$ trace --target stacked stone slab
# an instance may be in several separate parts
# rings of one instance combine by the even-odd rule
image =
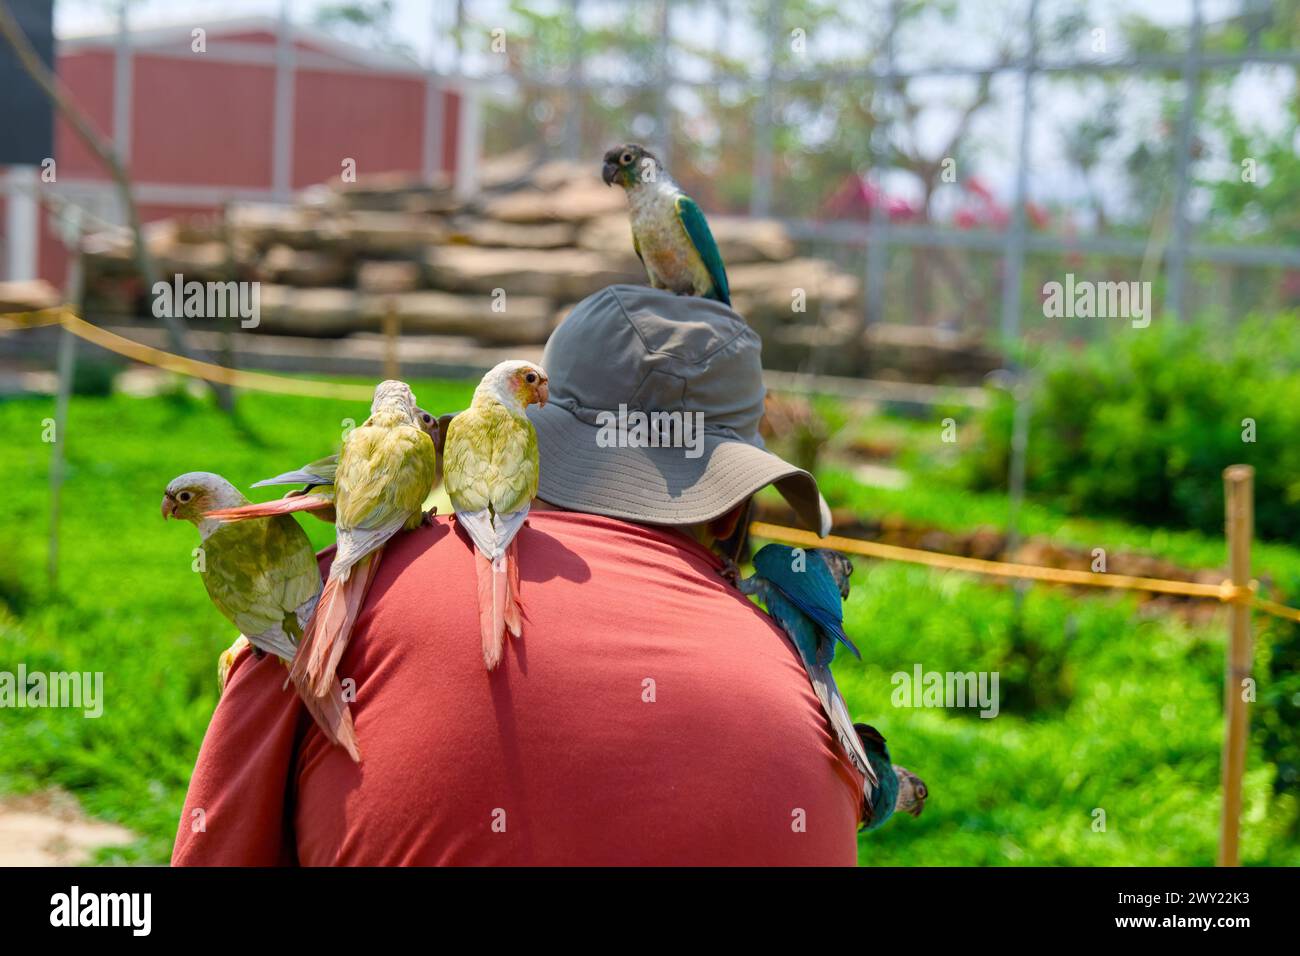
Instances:
[[[633,253],[623,194],[602,184],[594,165],[559,161],[535,163],[515,155],[484,164],[481,193],[462,200],[445,184],[384,177],[309,189],[292,205],[236,203],[206,220],[166,221],[148,226],[148,245],[168,282],[178,273],[187,281],[259,281],[262,333],[313,337],[334,337],[381,331],[395,316],[402,335],[466,336],[488,345],[541,344],[574,303],[609,283],[645,283],[645,273]],[[826,373],[857,374],[870,371],[861,324],[863,299],[860,279],[826,260],[802,256],[779,222],[714,216],[710,221],[728,268],[735,308],[765,337],[765,361],[773,368],[809,367]],[[147,293],[136,276],[130,246],[120,234],[93,237],[86,267],[88,306],[94,315],[149,314]]]

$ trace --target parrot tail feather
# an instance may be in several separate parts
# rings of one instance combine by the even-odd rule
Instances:
[[[480,630],[484,662],[489,672],[497,667],[503,655],[509,579],[505,564],[506,559],[504,555],[493,561],[475,549],[475,557],[478,597]]]
[[[519,563],[517,559],[515,540],[512,540],[506,551],[505,560],[507,564],[506,573],[506,592],[504,606],[505,624],[513,637],[517,639],[521,636],[522,627],[521,608],[519,601]]]
[[[810,680],[827,716],[836,737],[849,760],[866,779],[866,786],[870,792],[879,782],[876,774],[870,764],[860,738],[854,726],[846,704],[835,682],[829,666],[819,664],[808,668]]]
[[[347,645],[368,589],[377,569],[381,552],[375,552],[364,557],[352,567],[346,577],[329,576],[293,661],[290,677],[304,692],[318,698],[326,697],[335,678],[337,666]]]
[[[332,743],[343,747],[356,763],[360,763],[360,754],[357,736],[351,715],[343,694],[341,685],[336,679],[329,693],[323,697],[315,697],[307,693],[300,694],[308,711],[322,731]]]
[[[204,517],[233,522],[304,511],[315,512],[333,508],[333,501],[328,497],[317,495],[301,495],[266,502],[249,504],[233,508],[219,509],[205,513]]]

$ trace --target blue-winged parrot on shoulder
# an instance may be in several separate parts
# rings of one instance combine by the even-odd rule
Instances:
[[[853,723],[846,704],[834,680],[830,667],[838,642],[860,657],[858,650],[843,629],[843,600],[848,597],[853,566],[847,556],[829,549],[798,549],[782,544],[768,544],[753,556],[755,574],[736,583],[741,592],[758,597],[795,645],[816,694],[840,744],[852,763],[865,777],[863,827],[872,830],[883,824],[898,808],[918,816],[928,793],[923,783],[910,771],[893,765],[883,736],[870,725]]]
[[[758,597],[795,645],[817,696],[845,753],[871,786],[876,787],[879,782],[853,726],[853,722],[830,669],[837,643],[842,643],[857,656],[861,655],[843,630],[842,598],[847,594],[852,565],[842,554],[824,549],[796,549],[782,544],[769,544],[758,551],[753,558],[754,576],[737,582],[741,592]]]
[[[893,764],[885,739],[875,727],[859,722],[854,728],[881,785],[877,790],[865,798],[862,829],[871,830],[879,828],[897,811],[917,817],[921,816],[928,794],[928,788],[917,775],[906,768]]]

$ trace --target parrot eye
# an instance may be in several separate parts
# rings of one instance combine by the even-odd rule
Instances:
[[[190,501],[193,496],[191,492],[187,491],[181,491],[177,497],[178,501],[182,503],[186,503]]]
[[[633,161],[633,154],[629,151],[625,151],[620,158],[620,165],[630,165]]]
[[[431,422],[433,417],[427,412],[422,414],[421,421],[427,424]]]
[[[917,794],[919,798],[923,800],[928,797],[928,790],[923,784],[917,787]]]
[[[528,384],[532,385],[537,383],[538,377],[536,373],[529,371],[525,376],[525,380]]]

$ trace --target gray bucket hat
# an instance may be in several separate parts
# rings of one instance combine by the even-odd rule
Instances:
[[[550,336],[541,362],[550,380],[549,404],[527,410],[538,434],[540,462],[539,497],[559,507],[654,524],[693,524],[717,518],[766,485],[774,484],[805,525],[824,535],[830,531],[830,514],[812,475],[765,450],[758,430],[765,392],[761,366],[761,339],[736,312],[720,302],[630,285],[614,285],[581,301]]]

